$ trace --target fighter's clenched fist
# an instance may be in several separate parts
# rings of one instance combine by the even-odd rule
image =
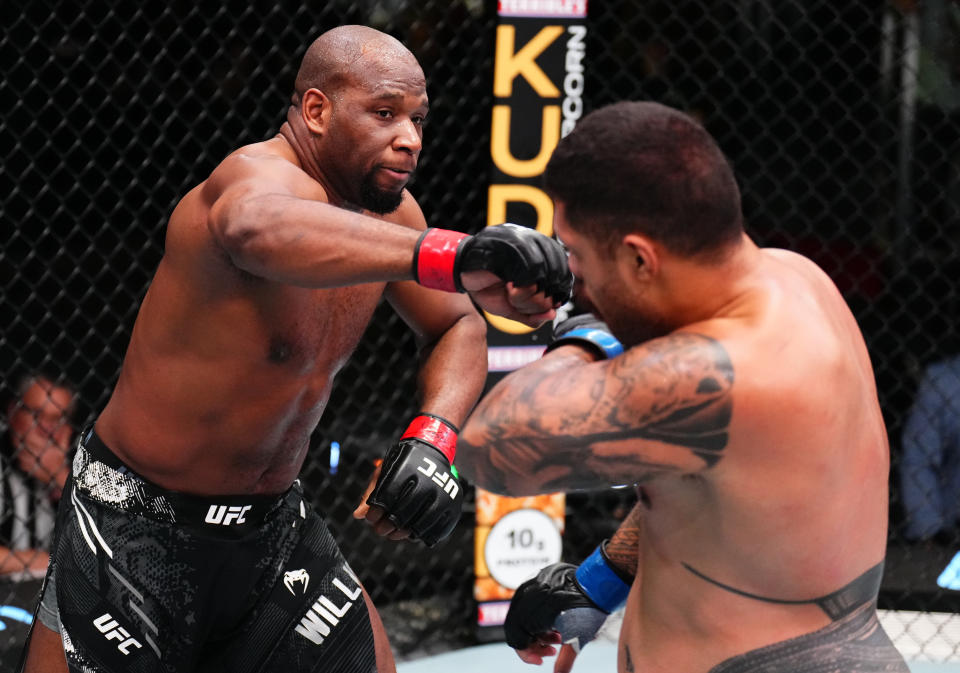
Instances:
[[[436,289],[466,292],[485,310],[532,325],[538,325],[553,316],[553,309],[568,301],[574,283],[562,246],[555,240],[527,227],[506,223],[486,228],[473,236],[454,231],[432,228],[426,230],[418,242],[413,262],[415,279],[422,285]]]

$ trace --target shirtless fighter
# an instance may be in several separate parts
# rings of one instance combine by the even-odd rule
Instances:
[[[457,429],[480,393],[486,376],[485,324],[463,289],[484,309],[535,325],[553,317],[553,307],[565,301],[573,282],[560,244],[531,230],[509,225],[488,228],[476,236],[426,227],[423,215],[405,186],[417,163],[428,104],[423,73],[413,55],[394,39],[367,27],[344,26],[325,33],[308,48],[297,76],[292,104],[277,137],[235,150],[178,204],[168,223],[165,253],[141,307],[116,388],[93,428],[83,432],[57,523],[58,536],[27,655],[26,671],[193,672],[393,671],[394,665],[383,628],[364,590],[296,481],[313,431],[329,398],[335,375],[349,356],[383,295],[419,336],[424,350],[419,379],[423,412],[387,453],[381,474],[359,514],[392,539],[411,535],[431,545],[449,535],[459,517],[462,490],[453,463]]]
[[[512,496],[637,483],[638,506],[611,543],[602,546],[580,566],[551,566],[518,590],[506,621],[507,640],[527,662],[538,662],[571,637],[587,639],[582,620],[568,628],[576,609],[611,611],[626,601],[618,655],[618,671],[642,673],[908,671],[878,621],[875,608],[885,551],[888,514],[888,445],[868,354],[854,319],[831,280],[810,261],[789,251],[758,248],[743,232],[739,193],[730,166],[709,134],[686,115],[655,103],[619,103],[590,113],[557,147],[546,169],[546,187],[556,204],[555,231],[568,250],[571,269],[581,286],[574,292],[595,310],[557,323],[554,343],[542,359],[507,376],[481,402],[460,434],[461,469],[481,487]],[[570,669],[572,650],[562,650],[559,670]]]

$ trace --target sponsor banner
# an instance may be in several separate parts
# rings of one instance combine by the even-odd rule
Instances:
[[[498,15],[502,17],[568,18],[585,18],[587,11],[587,0],[498,0]]]
[[[505,372],[514,370],[540,358],[545,350],[545,346],[539,345],[521,345],[517,346],[492,346],[488,348],[488,372]]]
[[[490,152],[492,168],[487,200],[487,226],[509,222],[533,228],[547,235],[553,235],[553,203],[540,184],[547,163],[560,138],[571,131],[584,112],[584,65],[587,31],[585,19],[586,2],[514,0],[501,3],[501,17],[496,30]],[[535,330],[523,324],[487,314],[489,343],[494,346],[544,344],[549,335],[549,326]],[[550,8],[558,12],[547,18],[516,14],[515,9]]]
[[[542,173],[560,138],[570,132],[583,114],[584,64],[587,29],[587,0],[501,0],[498,5],[499,22],[496,33],[493,86],[495,98],[491,121],[491,143],[492,181],[488,189],[487,226],[509,222],[533,228],[548,236],[553,234],[553,203],[541,186]],[[560,560],[565,504],[564,493],[522,498],[506,498],[478,489],[475,546],[475,598],[478,603],[478,626],[500,626],[516,586],[542,568]],[[488,314],[488,385],[494,385],[504,374],[539,358],[550,337],[550,325],[534,330],[522,324]]]
[[[513,498],[500,496],[478,488],[476,493],[475,578],[474,598],[480,603],[509,599],[518,585],[533,576],[543,567],[560,561],[565,511],[565,494],[559,493]]]
[[[509,601],[493,601],[495,602],[481,603],[478,606],[478,617],[477,621],[479,626],[498,626],[504,624],[509,607]]]

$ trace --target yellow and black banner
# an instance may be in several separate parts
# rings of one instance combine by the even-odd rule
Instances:
[[[487,227],[509,221],[553,235],[553,205],[540,183],[545,167],[560,138],[571,131],[583,112],[587,0],[499,0],[493,84],[494,100],[490,151],[493,169],[487,204]],[[561,559],[565,501],[563,493],[523,498],[506,498],[478,489],[475,546],[475,598],[478,604],[478,626],[502,626],[515,587],[544,567]],[[489,380],[490,386],[506,373],[540,357],[550,335],[549,325],[536,330],[496,316],[487,315]]]

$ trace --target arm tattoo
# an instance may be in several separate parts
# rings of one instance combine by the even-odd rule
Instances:
[[[512,373],[474,412],[483,430],[478,485],[505,493],[543,492],[638,481],[660,472],[690,468],[690,453],[697,457],[701,467],[711,468],[721,459],[727,443],[732,411],[733,366],[726,350],[717,340],[703,335],[680,333],[651,341],[597,367],[577,361],[541,362]],[[685,454],[665,455],[663,451],[644,450],[644,440],[685,448]]]
[[[636,576],[638,564],[642,519],[641,505],[637,503],[604,547],[606,553],[611,562],[620,570],[632,577]]]

